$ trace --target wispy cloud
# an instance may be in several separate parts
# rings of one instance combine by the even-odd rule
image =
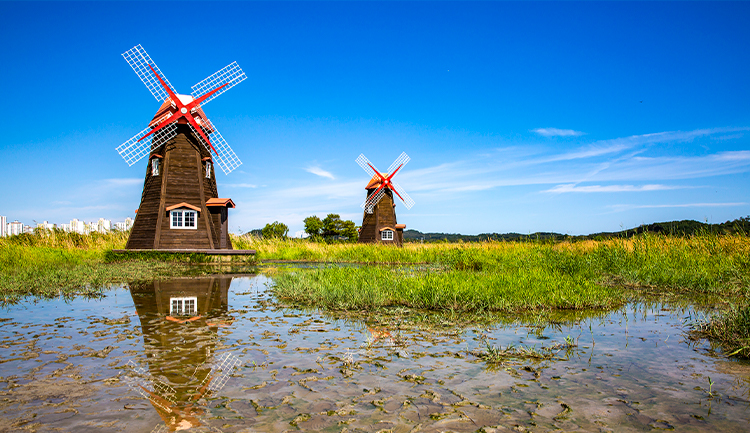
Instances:
[[[142,178],[113,178],[111,179],[104,179],[104,182],[110,186],[118,187],[121,186],[130,186],[144,183]]]
[[[681,208],[704,207],[728,207],[749,205],[747,202],[728,202],[726,203],[695,203],[673,204],[658,204],[636,205],[625,204],[613,205],[610,207],[616,212],[637,209],[660,208]]]
[[[721,152],[716,154],[714,159],[718,161],[750,161],[750,151],[731,151]]]
[[[541,191],[543,192],[560,194],[561,193],[600,193],[623,192],[643,192],[665,190],[671,190],[685,188],[681,186],[672,186],[656,184],[651,184],[638,186],[632,185],[597,185],[579,186],[576,184],[562,184],[547,190]]]
[[[253,184],[245,183],[235,183],[231,184],[221,184],[222,187],[239,188],[257,188],[257,185]]]
[[[584,133],[580,131],[577,131],[569,129],[547,128],[536,128],[531,131],[543,136],[548,137],[561,136],[563,137],[584,135]]]
[[[329,171],[324,170],[318,166],[312,166],[305,168],[305,171],[321,177],[325,177],[334,180],[335,178],[332,173],[328,172]]]

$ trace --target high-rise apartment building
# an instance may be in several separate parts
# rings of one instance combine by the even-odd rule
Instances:
[[[7,224],[8,236],[19,235],[23,233],[24,231],[24,227],[23,223],[19,222],[17,220]]]
[[[4,237],[7,236],[7,217],[5,216],[0,216],[0,237]]]

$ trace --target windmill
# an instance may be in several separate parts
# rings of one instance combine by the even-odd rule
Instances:
[[[228,234],[228,209],[235,206],[231,199],[218,197],[214,166],[218,166],[227,175],[242,163],[203,111],[204,105],[247,78],[241,68],[234,62],[193,86],[191,95],[178,94],[140,44],[121,54],[161,105],[147,127],[116,149],[129,166],[149,156],[142,197],[126,247],[128,249],[206,249],[233,249]]]
[[[372,177],[367,186],[367,197],[361,206],[364,210],[363,222],[360,231],[359,242],[391,244],[401,246],[403,242],[403,234],[404,224],[397,224],[395,212],[395,206],[393,194],[397,195],[409,210],[415,203],[404,190],[396,183],[392,179],[410,159],[406,153],[402,153],[391,165],[385,173],[379,172],[362,153],[355,161]]]

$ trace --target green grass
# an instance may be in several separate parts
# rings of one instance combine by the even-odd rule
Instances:
[[[707,320],[694,321],[692,325],[694,329],[694,333],[699,336],[706,337],[720,345],[729,356],[737,356],[750,358],[750,304],[742,306],[733,306],[725,311]]]
[[[502,242],[407,244],[402,248],[373,245],[232,237],[235,249],[255,249],[259,260],[295,260],[338,263],[387,264],[392,266],[333,267],[277,273],[273,290],[281,298],[301,304],[332,309],[357,310],[398,306],[439,311],[489,311],[522,312],[577,311],[612,308],[624,304],[636,291],[664,295],[680,294],[721,297],[727,313],[715,316],[702,332],[721,341],[738,354],[748,356],[747,339],[749,324],[745,310],[728,308],[732,305],[745,305],[750,293],[750,240],[743,234],[720,235],[705,233],[687,237],[647,234],[625,239],[573,242]],[[101,287],[125,281],[146,280],[196,272],[186,264],[206,262],[204,256],[150,254],[115,254],[111,250],[124,248],[128,233],[118,233],[82,235],[55,231],[0,239],[0,302],[14,302],[26,295],[47,296],[101,293]]]
[[[186,255],[130,255],[114,254],[111,250],[124,248],[129,233],[113,232],[105,234],[94,233],[89,235],[62,232],[57,230],[0,238],[0,304],[8,304],[17,302],[27,295],[45,298],[60,296],[100,296],[107,286],[124,282],[143,281],[195,273],[217,272],[207,269],[192,269],[183,262],[200,262],[203,258]]]
[[[401,306],[432,310],[475,311],[500,311],[609,308],[623,304],[626,300],[621,289],[601,286],[578,276],[565,275],[549,268],[536,268],[529,272],[518,270],[503,273],[460,270],[440,271],[411,270],[407,268],[392,269],[387,267],[365,266],[361,267],[335,267],[306,271],[284,272],[275,275],[274,293],[280,298],[294,302],[334,309],[369,309],[382,307]]]

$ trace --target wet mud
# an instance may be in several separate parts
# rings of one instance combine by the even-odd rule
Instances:
[[[688,339],[683,319],[694,314],[691,306],[636,302],[619,311],[578,313],[574,316],[514,317],[473,317],[394,309],[383,312],[320,312],[280,304],[270,295],[270,280],[263,276],[221,277],[179,279],[127,286],[109,292],[104,299],[57,300],[17,305],[0,312],[0,431],[152,432],[169,431],[277,432],[288,431],[367,432],[584,431],[746,431],[750,421],[750,363],[732,360],[715,353],[706,342]]]

